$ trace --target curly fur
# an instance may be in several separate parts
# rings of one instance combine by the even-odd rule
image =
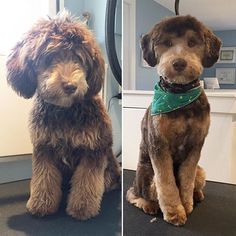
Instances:
[[[71,57],[84,69],[87,75],[88,91],[86,95],[88,97],[95,95],[101,90],[104,74],[104,60],[91,32],[86,27],[83,23],[77,21],[68,15],[64,14],[65,15],[60,15],[56,18],[51,20],[42,19],[35,24],[29,32],[27,32],[22,41],[17,43],[8,59],[7,64],[8,71],[7,80],[14,90],[20,95],[26,98],[29,98],[33,96],[37,87],[38,80],[37,79],[40,74],[54,62],[60,53],[63,61],[63,56]]]
[[[204,196],[202,191],[205,185],[205,171],[198,164],[202,147],[210,125],[210,107],[203,89],[198,99],[184,107],[168,113],[152,116],[150,106],[147,110],[142,121],[141,129],[142,137],[140,148],[139,161],[135,179],[132,187],[127,191],[127,200],[132,204],[149,214],[156,214],[159,207],[163,213],[164,220],[175,225],[184,225],[187,219],[187,215],[191,213],[193,209],[193,200],[198,201],[202,201]],[[192,16],[178,16],[165,19],[153,27],[150,32],[143,37],[141,42],[144,58],[150,66],[157,66],[158,73],[162,76],[165,81],[174,86],[174,84],[181,85],[188,84],[198,79],[204,67],[212,66],[218,59],[221,42],[212,32]],[[181,68],[175,68],[175,61],[185,62]]]
[[[119,186],[120,170],[112,151],[112,136],[111,123],[102,101],[98,94],[101,89],[104,78],[104,60],[92,34],[84,24],[74,19],[67,13],[63,13],[52,19],[38,21],[32,28],[13,49],[7,61],[7,81],[19,95],[29,99],[36,93],[33,107],[30,118],[30,130],[33,147],[33,171],[31,183],[31,192],[27,207],[30,213],[41,216],[55,213],[59,206],[62,194],[61,185],[65,182],[70,181],[70,192],[68,198],[67,213],[75,218],[84,220],[97,215],[99,211],[103,193]]]

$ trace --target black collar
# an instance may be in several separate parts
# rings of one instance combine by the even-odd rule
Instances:
[[[171,83],[167,82],[162,76],[160,76],[160,80],[159,84],[161,88],[165,91],[167,91],[173,93],[184,93],[193,88],[200,86],[200,84],[199,79],[194,80],[187,84],[183,84]]]

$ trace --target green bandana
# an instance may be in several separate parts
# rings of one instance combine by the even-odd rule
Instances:
[[[166,91],[163,90],[158,83],[155,85],[154,92],[154,97],[152,102],[151,111],[151,115],[155,115],[163,113],[167,113],[176,110],[185,106],[191,103],[197,99],[200,96],[201,92],[201,87],[199,86],[195,88],[191,89],[184,93],[173,93]]]

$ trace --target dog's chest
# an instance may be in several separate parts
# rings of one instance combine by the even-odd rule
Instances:
[[[67,112],[63,111],[51,111],[41,112],[37,109],[32,115],[31,120],[31,137],[33,144],[41,144],[51,146],[58,149],[73,149],[82,148],[93,149],[97,146],[100,139],[100,132],[98,124],[94,120],[93,118],[84,119],[77,110]]]
[[[85,130],[82,128],[66,126],[62,124],[62,126],[54,129],[52,129],[48,126],[39,126],[35,128],[32,132],[32,138],[33,142],[40,143],[45,143],[53,147],[63,147],[67,146],[69,148],[80,148],[80,147],[92,149],[92,151],[96,147],[99,140],[99,135],[97,127],[94,127],[94,129],[89,129]]]
[[[210,121],[208,113],[205,116],[197,117],[190,117],[186,118],[186,116],[182,115],[175,118],[164,116],[166,117],[157,117],[155,122],[156,124],[156,130],[158,130],[158,134],[157,138],[167,144],[173,159],[175,163],[180,163],[186,158],[188,154],[193,148],[204,140],[208,132]]]

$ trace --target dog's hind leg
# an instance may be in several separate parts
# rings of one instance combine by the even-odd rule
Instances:
[[[199,202],[203,200],[204,199],[203,188],[204,188],[206,183],[205,178],[205,171],[199,166],[197,166],[196,173],[194,188],[194,192],[193,195],[194,201]]]
[[[121,178],[121,169],[118,162],[115,157],[111,148],[110,149],[108,153],[108,164],[106,169],[105,170],[105,191],[107,192],[115,189],[120,188]]]
[[[147,214],[153,215],[157,214],[159,207],[158,201],[155,201],[147,200],[141,197],[136,196],[134,192],[134,187],[131,187],[127,192],[126,197],[127,201],[134,205],[135,206],[141,209]]]
[[[71,180],[71,191],[68,197],[68,202],[66,212],[71,216],[76,219],[85,220],[95,216],[99,213],[102,197],[104,193],[105,189],[104,178],[104,173],[107,166],[107,157],[105,153],[98,155],[94,153],[95,156],[84,156],[81,160],[74,173]]]

